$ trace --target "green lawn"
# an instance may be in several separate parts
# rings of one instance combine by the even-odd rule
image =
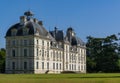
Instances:
[[[0,83],[120,83],[120,73],[115,73],[117,74],[0,74]]]

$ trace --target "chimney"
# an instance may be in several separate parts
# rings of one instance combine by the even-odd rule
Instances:
[[[43,25],[42,21],[39,21],[38,24],[42,26]]]
[[[20,19],[20,24],[23,25],[24,25],[27,20],[25,16],[21,16]]]
[[[35,18],[32,20],[36,23],[38,23],[38,20]]]

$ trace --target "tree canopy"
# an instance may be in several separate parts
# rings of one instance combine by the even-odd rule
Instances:
[[[86,45],[87,47],[87,71],[90,72],[118,72],[119,70],[119,46],[118,42],[119,40],[116,35],[112,35],[108,36],[104,38],[96,38],[89,36],[87,37],[87,41],[88,40]]]
[[[0,73],[4,73],[5,71],[5,49],[1,48],[0,51]]]

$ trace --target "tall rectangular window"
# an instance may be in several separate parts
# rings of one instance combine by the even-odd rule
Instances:
[[[37,57],[39,54],[38,52],[39,52],[37,48]]]
[[[37,44],[40,44],[38,42],[40,41],[37,40]]]
[[[44,40],[42,40],[42,44],[44,47]]]
[[[60,64],[60,71],[61,69],[61,62]]]
[[[27,44],[27,40],[24,40],[24,44],[26,47]]]
[[[55,69],[55,63],[53,63],[53,69]]]
[[[44,50],[42,50],[42,57],[44,57]]]
[[[47,62],[47,68],[49,71],[49,62]]]
[[[44,69],[44,62],[42,62],[42,69]]]
[[[15,46],[15,40],[13,40],[12,43],[13,46]]]
[[[39,62],[36,62],[36,69],[39,69]]]
[[[56,69],[58,69],[58,63],[56,63]]]
[[[24,49],[24,55],[26,58],[27,54],[27,49]]]
[[[24,62],[24,69],[27,69],[27,62]]]
[[[14,71],[15,67],[15,62],[12,62],[12,68]]]
[[[47,51],[47,58],[49,58],[49,51]]]
[[[12,56],[15,57],[15,50],[13,48],[12,52]]]

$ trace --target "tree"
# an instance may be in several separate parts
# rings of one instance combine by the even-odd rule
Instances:
[[[111,35],[109,36],[105,37],[107,38],[95,38],[90,36],[86,38],[88,39],[87,46],[87,66],[88,72],[114,72],[118,71],[118,67],[119,69],[118,64],[119,59],[118,46],[118,42],[117,44],[118,39],[116,35]]]
[[[5,49],[2,48],[0,51],[0,73],[4,73],[5,71]]]

